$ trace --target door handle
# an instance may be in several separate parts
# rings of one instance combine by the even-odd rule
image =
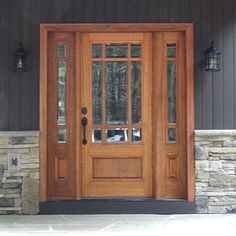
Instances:
[[[86,127],[88,123],[88,119],[85,117],[84,116],[81,120],[81,123],[83,131],[83,137],[82,144],[85,145],[87,144],[86,133]]]

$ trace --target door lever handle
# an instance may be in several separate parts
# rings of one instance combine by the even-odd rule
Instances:
[[[82,144],[85,145],[87,144],[86,133],[86,127],[88,123],[88,119],[85,117],[84,116],[81,120],[81,123],[83,131],[83,137]]]

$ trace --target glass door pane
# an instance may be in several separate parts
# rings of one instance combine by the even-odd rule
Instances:
[[[120,143],[133,143],[137,144],[142,142],[142,137],[141,133],[142,129],[142,110],[141,106],[142,102],[142,51],[142,43],[96,43],[91,45],[92,75],[92,97],[93,101],[92,106],[93,124],[92,131],[92,141],[94,144],[105,143],[109,144]]]
[[[127,62],[107,62],[106,65],[106,123],[109,124],[113,124],[117,125],[126,124],[128,123],[127,116],[127,102],[128,96],[127,91],[128,87],[127,80]]]

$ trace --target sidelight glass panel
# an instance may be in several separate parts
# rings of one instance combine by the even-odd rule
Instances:
[[[102,56],[102,44],[93,44],[92,47],[92,54],[93,58],[101,58]]]
[[[92,63],[93,75],[93,86],[92,90],[93,96],[93,124],[101,124],[102,122],[102,62],[94,62]]]
[[[58,129],[57,136],[57,142],[60,143],[66,143],[66,129]]]
[[[170,57],[176,57],[176,44],[174,43],[170,44],[167,44],[167,56]]]
[[[132,128],[132,141],[136,143],[139,142],[137,143],[141,143],[142,139],[142,132],[141,128]]]
[[[127,105],[128,107],[128,98],[127,94],[128,90],[127,71],[127,62],[107,62],[106,65],[106,119],[106,123],[109,124],[114,124],[119,125],[128,123],[127,116],[128,110]]]
[[[111,58],[126,58],[128,55],[128,44],[121,44],[116,43],[112,44],[107,44],[105,45],[106,49],[105,52],[106,50],[106,57]]]
[[[128,142],[128,129],[126,128],[116,128],[114,129],[108,129],[106,130],[107,138],[107,142],[112,143]]]
[[[176,129],[174,128],[168,128],[168,142],[172,143],[175,142],[176,142]]]
[[[92,142],[95,143],[101,143],[102,141],[102,129],[93,129],[92,134]]]
[[[57,67],[58,65],[58,78],[57,97],[57,124],[60,125],[65,125],[66,121],[66,62],[58,62]]]
[[[63,41],[62,43],[58,43],[57,48],[57,56],[61,58],[66,57],[66,45]]]
[[[140,58],[141,56],[141,44],[131,44],[131,57],[136,58]]]
[[[141,62],[132,62],[132,68],[131,66],[132,74],[132,95],[131,93],[132,99],[132,124],[141,124],[141,99],[142,101],[141,94]]]
[[[167,64],[167,72],[168,92],[168,123],[171,124],[175,124],[176,122],[176,62],[174,61],[168,61]]]

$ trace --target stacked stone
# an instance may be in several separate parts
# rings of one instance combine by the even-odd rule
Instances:
[[[195,164],[196,178],[195,182],[196,188],[196,213],[236,213],[236,131],[232,130],[200,130],[195,132]]]
[[[39,133],[36,131],[19,132],[21,131],[11,132],[0,132],[0,214],[35,214],[38,212],[39,192]],[[10,169],[8,161],[8,154],[16,154],[20,155],[20,161],[19,168],[15,169]]]

